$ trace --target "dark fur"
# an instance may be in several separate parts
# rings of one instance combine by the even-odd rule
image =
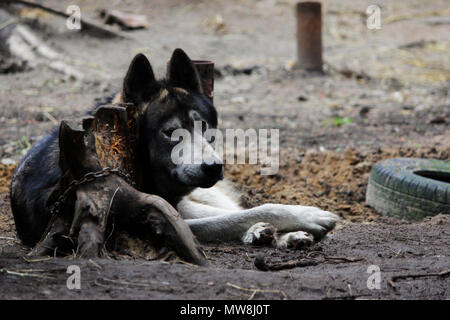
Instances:
[[[222,173],[218,173],[211,176],[206,174],[189,184],[181,183],[173,173],[173,164],[170,157],[172,148],[176,143],[167,138],[167,130],[171,130],[169,120],[175,116],[182,121],[181,126],[186,129],[193,130],[192,120],[189,115],[189,111],[195,110],[211,129],[217,127],[217,112],[207,97],[203,94],[197,72],[191,61],[182,50],[176,49],[169,64],[166,79],[157,81],[154,76],[152,68],[147,59],[141,53],[133,59],[124,81],[122,96],[123,102],[133,102],[139,110],[138,124],[139,130],[138,140],[140,161],[143,165],[143,186],[141,191],[161,196],[174,205],[184,196],[199,186],[211,186],[220,179]],[[25,245],[33,246],[41,237],[51,217],[46,203],[61,175],[59,164],[59,143],[58,138],[59,130],[55,130],[32,147],[17,168],[12,181],[11,190],[11,204],[18,234]]]

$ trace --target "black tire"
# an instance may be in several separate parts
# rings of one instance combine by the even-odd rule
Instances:
[[[450,214],[450,162],[430,159],[404,158],[395,158],[386,160],[379,162],[373,167],[369,180],[366,196],[366,202],[371,206],[384,215],[392,216],[412,220],[420,220],[427,216],[432,216],[438,214]]]

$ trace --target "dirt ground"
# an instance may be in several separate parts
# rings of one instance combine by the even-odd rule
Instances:
[[[382,29],[368,30],[365,24],[365,10],[371,1],[323,1],[325,75],[311,75],[292,68],[295,57],[295,36],[294,1],[261,0],[221,1],[105,1],[79,0],[78,4],[85,15],[98,20],[96,9],[111,6],[117,9],[145,14],[151,23],[149,29],[128,32],[128,40],[109,40],[67,30],[65,21],[38,10],[21,10],[21,19],[50,44],[70,57],[70,61],[85,74],[85,81],[74,81],[43,67],[21,72],[0,74],[0,299],[333,299],[450,299],[450,216],[439,215],[421,222],[410,222],[382,216],[365,204],[365,193],[370,170],[377,161],[393,157],[423,157],[450,160],[450,40],[448,36],[450,13],[445,1],[380,1]],[[194,59],[214,60],[217,70],[214,101],[219,113],[220,128],[280,128],[280,171],[274,176],[259,175],[259,165],[228,165],[226,175],[242,192],[242,204],[248,207],[270,202],[311,205],[337,213],[343,218],[335,230],[324,240],[305,250],[280,250],[231,244],[212,244],[202,246],[210,262],[209,267],[149,260],[144,249],[133,246],[108,258],[92,261],[68,258],[51,258],[40,261],[30,261],[23,257],[28,251],[16,238],[8,194],[12,172],[29,147],[65,118],[83,114],[99,99],[118,91],[129,62],[136,53],[143,52],[148,56],[157,74],[162,75],[171,51],[180,46]],[[312,258],[316,265],[275,272],[258,271],[253,261],[262,254],[271,264]],[[82,290],[68,290],[66,268],[72,264],[80,265]],[[367,285],[370,265],[379,266],[381,274],[381,288],[370,290]],[[46,4],[63,10],[74,2],[49,0]]]

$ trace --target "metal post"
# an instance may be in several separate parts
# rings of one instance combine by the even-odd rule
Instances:
[[[322,27],[321,8],[321,2],[300,2],[296,4],[297,27],[297,43],[298,63],[298,67],[309,70],[322,71],[322,42],[321,31]]]
[[[193,63],[196,67],[202,82],[203,90],[205,95],[210,98],[211,102],[213,102],[214,92],[214,63],[210,61],[202,60],[192,60]]]

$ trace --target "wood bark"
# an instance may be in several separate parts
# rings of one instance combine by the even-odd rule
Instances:
[[[131,227],[139,227],[158,239],[168,248],[176,252],[183,259],[194,264],[205,265],[207,260],[189,227],[175,209],[163,198],[138,191],[139,183],[137,178],[139,167],[137,161],[135,109],[132,105],[124,106],[108,105],[100,108],[93,117],[86,117],[78,122],[62,121],[59,135],[60,157],[60,166],[63,174],[59,183],[49,201],[49,205],[66,189],[73,180],[82,180],[89,172],[98,172],[105,168],[118,169],[129,176],[135,187],[122,175],[112,174],[96,178],[92,181],[78,186],[72,197],[67,199],[59,213],[53,217],[44,238],[33,250],[32,254],[43,254],[61,247],[67,251],[76,247],[76,255],[84,258],[101,256],[105,249],[105,236],[110,229],[112,216],[116,224]]]

